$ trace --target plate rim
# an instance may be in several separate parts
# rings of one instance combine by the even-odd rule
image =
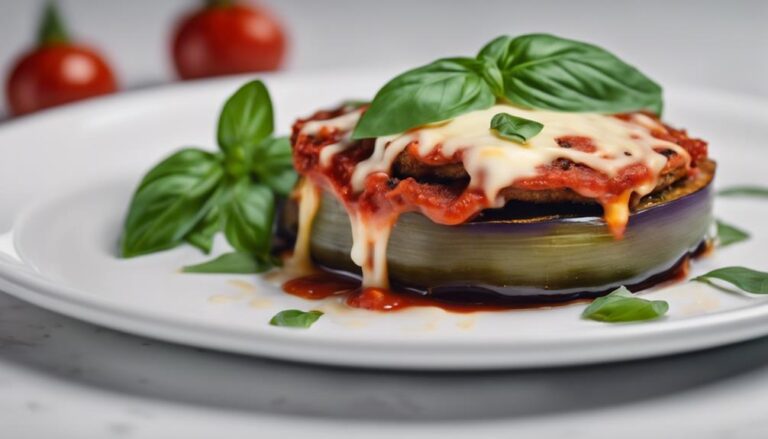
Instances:
[[[381,338],[365,338],[353,331],[347,336],[307,331],[293,331],[265,326],[246,330],[214,325],[181,315],[173,316],[139,307],[127,308],[103,296],[91,295],[65,285],[59,285],[24,268],[23,264],[0,260],[0,289],[17,298],[70,317],[118,330],[173,342],[253,355],[260,355],[297,361],[347,366],[384,367],[411,369],[487,369],[559,366],[634,359],[697,350],[768,335],[768,301],[686,319],[614,326],[610,332],[583,330],[577,334],[539,334],[532,339],[488,338],[481,343],[471,338],[407,337],[396,340]],[[107,107],[159,97],[163,94],[184,92],[191,89],[230,86],[234,88],[242,81],[256,77],[267,81],[294,81],[309,77],[316,81],[323,76],[339,80],[339,72],[329,70],[320,72],[301,72],[241,75],[145,88],[52,109],[0,124],[0,135],[10,130],[25,130],[29,125],[44,124],[68,114],[89,113]],[[587,343],[593,351],[602,346],[602,354],[562,360],[566,355],[545,361],[499,354],[497,362],[457,359],[439,364],[412,357],[404,360],[399,355],[388,361],[375,353],[383,349],[426,350],[427,356],[436,354],[435,350],[461,350],[466,354],[476,350],[501,349],[528,347],[534,353],[542,348],[571,350]],[[715,100],[737,106],[742,111],[768,112],[768,99],[721,90],[685,86],[675,88],[675,95],[687,95],[693,101]],[[227,337],[257,341],[266,336],[277,347],[285,343],[311,348],[301,354],[280,354],[259,348],[259,343],[251,343],[253,350],[226,343]],[[648,343],[663,334],[666,339],[663,346],[653,351],[611,353],[609,348],[618,341]],[[338,354],[339,349],[363,350],[371,354],[370,360],[336,359],[334,355],[323,355],[324,350]],[[374,75],[374,70],[366,69],[362,71],[344,72],[349,75]],[[15,228],[20,217],[28,206],[11,214]],[[730,329],[725,334],[712,330],[725,327]],[[457,353],[442,352],[443,357],[450,358]],[[698,331],[712,332],[703,338]],[[0,155],[5,152],[0,144]]]

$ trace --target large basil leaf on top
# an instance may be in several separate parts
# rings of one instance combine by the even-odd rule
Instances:
[[[400,133],[416,126],[445,120],[470,111],[488,108],[494,104],[496,99],[483,71],[484,61],[466,58],[451,58],[437,61],[401,74],[386,84],[376,95],[370,106],[358,123],[353,134],[354,139],[369,138]]]
[[[219,145],[226,156],[227,170],[234,175],[244,175],[248,170],[248,164],[252,162],[254,151],[259,143],[270,135],[273,131],[273,110],[269,92],[261,81],[252,81],[243,86],[232,96],[228,99],[223,108],[219,119],[217,136]]]
[[[224,220],[224,233],[231,246],[237,251],[260,255],[266,255],[269,250],[275,206],[273,192],[265,185],[250,180],[246,178],[235,183],[228,189],[228,197],[222,205]]]
[[[478,58],[494,61],[502,73],[505,97],[511,102],[525,107],[575,112],[594,112],[617,113],[647,109],[660,114],[662,107],[662,88],[638,70],[605,50],[593,45],[545,34],[532,34],[513,38],[507,36],[499,37],[484,47],[479,53]]]
[[[143,179],[133,196],[125,222],[120,245],[121,257],[132,257],[167,249],[178,245],[203,217],[206,213],[207,201],[223,177],[221,161],[218,155],[195,149],[184,149],[170,156],[154,167]]]
[[[297,180],[297,175],[293,167],[293,162],[290,142],[287,137],[280,137],[276,138],[269,138],[262,142],[256,150],[253,162],[253,172],[258,176],[259,180],[268,186],[278,195],[287,196],[291,191]]]

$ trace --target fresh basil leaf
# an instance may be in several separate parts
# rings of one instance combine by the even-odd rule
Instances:
[[[496,132],[501,137],[520,143],[524,143],[541,132],[544,125],[538,122],[531,120],[511,115],[507,113],[498,113],[492,118],[490,128]]]
[[[719,247],[723,247],[749,239],[749,233],[734,226],[718,220],[716,223],[717,225],[717,241]]]
[[[320,311],[313,310],[308,312],[293,309],[291,310],[285,310],[278,313],[269,321],[270,325],[283,327],[304,328],[308,328],[314,324],[324,313]]]
[[[427,65],[405,72],[387,83],[376,95],[370,106],[361,118],[353,133],[353,139],[370,138],[399,133],[420,125],[446,120],[467,112],[488,108],[494,104],[496,100],[492,88],[484,78],[483,70],[484,62],[468,58],[451,58],[439,60]]]
[[[223,108],[220,117],[218,127],[218,142],[221,149],[226,155],[227,170],[233,175],[239,176],[245,174],[249,163],[251,163],[258,144],[273,132],[273,110],[269,92],[263,83],[257,80],[247,83],[228,99]]]
[[[256,152],[253,164],[253,171],[261,182],[267,185],[278,195],[286,196],[290,194],[296,182],[298,177],[293,167],[292,151],[289,139],[286,137],[278,137],[276,138],[269,138],[260,144]]]
[[[611,323],[640,321],[656,319],[665,315],[669,307],[667,302],[656,300],[651,301],[636,297],[628,290],[624,287],[621,287],[607,295],[596,299],[583,311],[582,317],[588,319]]]
[[[719,191],[717,195],[724,196],[737,196],[760,197],[768,197],[768,187],[754,186],[744,185],[746,186],[736,186],[725,188]]]
[[[168,157],[148,172],[133,195],[125,221],[120,246],[121,257],[132,257],[168,249],[177,246],[202,218],[206,213],[204,208],[223,176],[221,161],[218,155],[195,149],[184,149]]]
[[[185,238],[188,243],[196,247],[206,254],[210,253],[213,245],[215,234],[221,230],[222,220],[221,211],[217,203],[217,198],[215,194],[209,201],[210,207],[206,209],[206,213],[203,218],[192,230]]]
[[[495,39],[480,51],[478,58],[494,61],[501,72],[503,79],[504,96],[511,102],[524,107],[575,112],[593,112],[616,113],[641,110],[647,110],[660,113],[662,106],[662,88],[638,70],[605,50],[593,45],[546,34],[531,34],[514,38],[506,36]]]
[[[242,179],[236,183],[228,186],[229,198],[223,203],[224,227],[225,236],[232,247],[237,251],[260,255],[268,254],[270,244],[275,206],[273,193],[267,186],[246,179]]]
[[[266,271],[274,266],[270,258],[257,257],[250,253],[242,252],[232,252],[223,254],[212,260],[199,264],[183,267],[182,271],[186,273],[213,273],[244,274],[261,273]]]
[[[732,266],[714,270],[691,280],[709,283],[713,279],[721,280],[729,283],[747,292],[758,294],[768,294],[768,273],[759,271],[744,267]]]
[[[490,87],[494,95],[498,98],[503,98],[504,96],[503,75],[497,64],[493,60],[480,57],[477,61],[482,65],[480,68],[480,73],[485,81]]]

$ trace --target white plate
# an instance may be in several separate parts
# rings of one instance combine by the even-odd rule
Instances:
[[[224,99],[247,79],[243,77],[171,86],[121,95],[52,111],[0,125],[0,289],[42,307],[105,326],[160,339],[216,349],[302,361],[354,366],[438,369],[476,369],[566,365],[639,358],[711,347],[768,334],[768,302],[760,298],[724,293],[702,284],[686,282],[656,289],[647,296],[670,301],[670,317],[653,323],[610,325],[578,319],[584,304],[549,309],[452,315],[436,308],[422,308],[387,314],[348,309],[332,301],[322,303],[306,301],[285,294],[267,280],[254,276],[180,274],[179,267],[208,259],[193,248],[185,247],[145,257],[122,261],[115,256],[121,222],[135,183],[150,166],[178,147],[192,145],[213,146],[216,116]],[[713,156],[720,162],[717,184],[751,183],[767,184],[765,141],[768,136],[768,103],[715,92],[668,87],[667,119],[710,141]],[[325,74],[265,76],[276,106],[278,132],[287,133],[293,119],[348,98],[370,96],[388,75],[330,72]],[[720,198],[716,214],[753,232],[751,241],[730,247],[694,264],[693,274],[724,265],[745,265],[768,270],[763,250],[768,247],[767,202]],[[276,312],[287,308],[322,309],[327,313],[309,331],[268,326],[268,321]],[[227,245],[217,241],[217,251],[224,251]]]

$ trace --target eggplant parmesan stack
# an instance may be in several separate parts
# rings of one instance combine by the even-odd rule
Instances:
[[[638,290],[686,270],[688,257],[706,244],[713,220],[711,184],[716,166],[707,156],[707,143],[662,122],[657,114],[661,106],[661,88],[636,70],[594,46],[543,34],[493,40],[475,59],[447,59],[407,72],[384,86],[370,105],[346,106],[316,113],[293,124],[292,140],[294,166],[302,178],[295,194],[298,207],[294,255],[289,264],[307,271],[313,266],[359,276],[364,290],[396,288],[447,302],[477,304],[505,302],[552,302],[599,295],[622,285]],[[550,63],[555,58],[557,63],[526,77],[525,69]],[[465,75],[458,87],[449,82],[455,75]],[[483,87],[488,89],[489,99],[482,97]],[[527,95],[526,87],[540,87]]]
[[[350,140],[350,133],[366,109],[347,107],[317,113],[294,124],[292,138],[294,163],[302,178],[297,193],[299,211],[294,263],[313,263],[328,269],[361,274],[364,287],[395,287],[451,302],[494,303],[501,301],[556,301],[597,295],[621,285],[645,286],[664,278],[705,242],[712,221],[710,184],[716,166],[707,157],[707,144],[644,113],[613,115],[530,111],[500,104],[487,110],[471,112],[441,123],[378,139]],[[541,133],[524,145],[494,135],[488,128],[492,116],[500,112],[534,118],[545,125]]]

